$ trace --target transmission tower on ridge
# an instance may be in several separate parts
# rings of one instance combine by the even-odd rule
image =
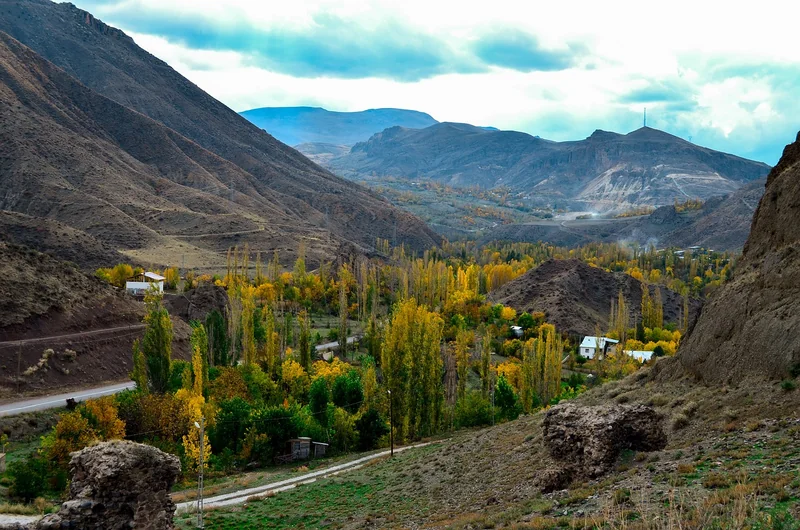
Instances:
[[[643,126],[646,127],[646,108],[645,106],[644,111]]]

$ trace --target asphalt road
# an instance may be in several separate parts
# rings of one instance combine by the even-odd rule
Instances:
[[[45,396],[7,403],[0,405],[0,417],[64,407],[68,398],[83,401],[87,399],[118,393],[124,390],[134,388],[135,384],[130,382],[101,386],[94,388],[54,395]],[[315,350],[320,351],[328,350],[338,346],[338,342],[333,342],[318,345]],[[347,342],[351,344],[359,339],[357,337],[348,337]]]
[[[87,399],[118,393],[123,390],[133,388],[136,384],[130,381],[128,382],[102,386],[94,388],[70,392],[62,394],[39,397],[0,405],[0,417],[5,416],[11,416],[19,414],[57,408],[66,406],[66,399],[71,398],[81,402]]]

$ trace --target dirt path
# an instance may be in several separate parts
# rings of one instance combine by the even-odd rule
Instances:
[[[298,485],[315,482],[319,478],[323,478],[362,467],[367,462],[388,456],[391,452],[387,450],[344,463],[320,470],[301,474],[292,478],[260,486],[226,494],[205,498],[203,502],[204,508],[220,507],[244,503],[252,497],[269,495],[294,488]],[[176,513],[185,513],[195,511],[197,506],[197,501],[178,503]],[[433,442],[427,442],[403,447],[395,448],[394,452],[398,453],[406,450],[423,447],[431,444]]]
[[[121,326],[117,327],[86,331],[69,334],[18,340],[16,341],[10,341],[0,342],[0,347],[7,346],[19,346],[42,342],[50,342],[68,339],[101,334],[120,331],[132,331],[144,329],[145,325],[143,324],[137,324],[135,325]]]

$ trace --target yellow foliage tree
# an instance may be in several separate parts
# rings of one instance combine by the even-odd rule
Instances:
[[[515,319],[516,317],[516,310],[510,307],[504,306],[501,311],[501,318],[506,321],[511,321]]]
[[[105,396],[99,398],[87,400],[84,406],[86,411],[94,421],[91,422],[98,436],[103,440],[122,439],[125,435],[125,422],[118,418],[118,409],[115,401],[112,396]]]

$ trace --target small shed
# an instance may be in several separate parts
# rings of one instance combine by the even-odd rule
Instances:
[[[320,442],[312,442],[313,448],[313,456],[316,458],[325,456],[329,444]]]
[[[511,326],[510,328],[513,333],[516,337],[520,338],[524,335],[524,331],[522,327],[520,326]]]
[[[298,438],[289,440],[291,456],[293,460],[304,460],[310,458],[311,446],[311,438],[307,437],[300,437]]]

